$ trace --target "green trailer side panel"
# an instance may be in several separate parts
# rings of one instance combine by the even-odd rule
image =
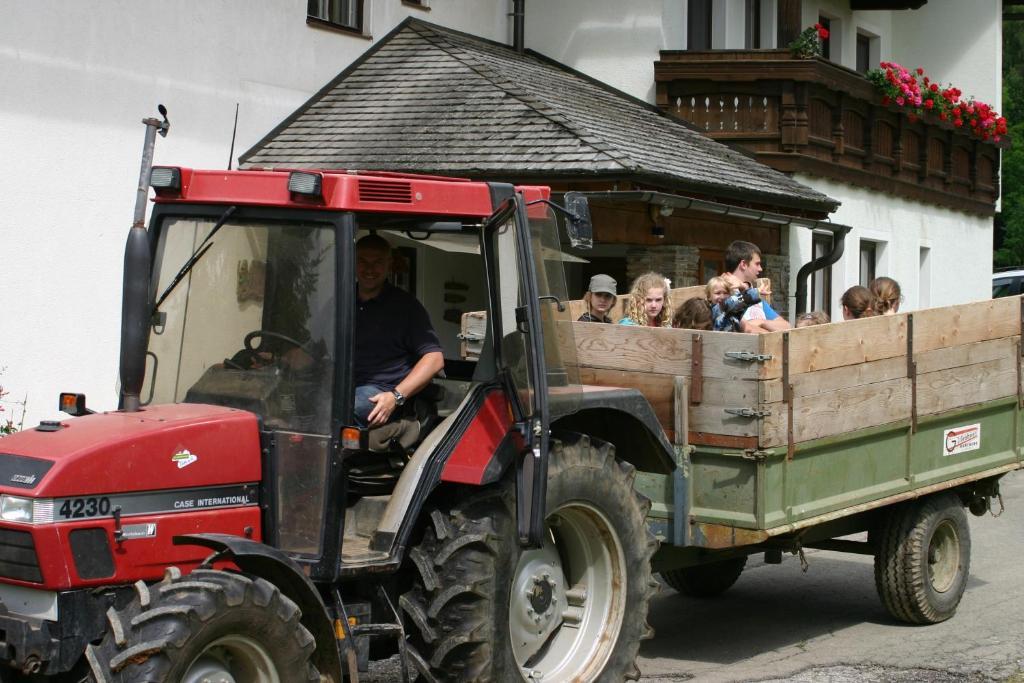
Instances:
[[[742,452],[699,448],[691,456],[691,515],[698,520],[747,528],[757,528],[757,501],[764,497],[758,495],[759,468],[755,460],[746,458]]]
[[[767,489],[784,492],[782,504],[768,506],[759,528],[764,529],[892,495],[907,489],[907,428],[898,424],[887,429],[875,430],[830,443],[812,442],[796,451],[793,460],[775,459],[767,465]]]
[[[917,432],[913,434],[908,420],[796,445],[793,460],[787,460],[785,447],[755,453],[701,446],[694,448],[689,459],[690,519],[694,521],[757,530],[767,530],[850,508],[899,494],[984,472],[990,469],[1024,461],[1024,451],[1017,446],[1024,427],[1024,417],[1015,396],[919,420]],[[643,477],[645,494],[655,502],[651,512],[662,520],[673,515],[670,477],[656,482]],[[964,431],[970,439],[973,427],[979,439],[950,452],[948,437]]]

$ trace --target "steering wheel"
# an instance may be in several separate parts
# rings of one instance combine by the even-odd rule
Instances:
[[[253,340],[259,338],[261,342],[265,339],[276,339],[284,342],[307,353],[311,358],[315,355],[307,348],[305,344],[283,334],[267,330],[255,330],[245,335],[243,344],[246,350],[253,354],[260,352],[259,349],[253,346]],[[265,353],[270,353],[272,362],[276,362],[279,354],[272,351],[262,351]]]

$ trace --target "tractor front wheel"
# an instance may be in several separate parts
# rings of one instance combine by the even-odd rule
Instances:
[[[182,683],[218,682],[277,683],[296,681],[320,681],[320,676],[309,661],[315,645],[312,635],[299,623],[300,613],[296,605],[265,580],[217,570],[197,570],[184,577],[174,568],[157,584],[136,583],[136,598],[122,610],[108,610],[109,629],[99,645],[90,645],[86,653],[94,680],[100,683],[137,683],[159,681]]]

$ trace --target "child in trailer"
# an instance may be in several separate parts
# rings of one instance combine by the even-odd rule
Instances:
[[[799,315],[796,322],[796,328],[806,327],[830,323],[831,321],[828,315],[821,311],[812,311]]]
[[[673,317],[672,327],[676,328],[706,331],[712,330],[711,306],[708,301],[699,297],[695,297],[684,301],[677,309]]]
[[[669,300],[669,286],[665,277],[656,273],[650,272],[642,275],[634,281],[626,305],[626,315],[618,322],[623,325],[630,325],[660,327],[671,327],[671,306]]]
[[[710,307],[720,303],[729,296],[729,290],[726,279],[720,276],[710,278],[705,287],[706,297]]]
[[[902,301],[901,288],[897,281],[888,277],[882,276],[874,279],[869,283],[868,288],[871,293],[875,298],[874,309],[877,315],[893,315],[899,312],[899,308]]]
[[[616,292],[617,282],[607,274],[596,274],[591,279],[587,291],[584,295],[584,300],[587,305],[587,311],[579,317],[577,321],[584,322],[611,323],[609,315],[617,300]]]
[[[731,273],[725,273],[720,279],[724,280],[727,291],[731,293],[712,307],[713,328],[715,331],[748,332],[760,331],[760,328],[754,329],[756,321],[749,322],[743,319],[748,308],[760,302],[760,297],[757,288],[749,285]]]
[[[858,319],[866,317],[870,317],[876,314],[875,307],[876,299],[869,289],[860,285],[856,285],[846,290],[841,299],[843,319],[848,320]]]

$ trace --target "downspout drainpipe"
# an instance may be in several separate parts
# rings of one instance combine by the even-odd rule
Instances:
[[[513,47],[517,53],[523,53],[525,48],[524,46],[525,22],[525,0],[513,0]]]
[[[838,261],[843,255],[845,244],[845,237],[852,228],[849,226],[838,226],[833,233],[835,239],[832,251],[803,265],[798,272],[796,280],[796,317],[807,311],[808,298],[807,285],[808,278],[813,272],[830,266]]]

